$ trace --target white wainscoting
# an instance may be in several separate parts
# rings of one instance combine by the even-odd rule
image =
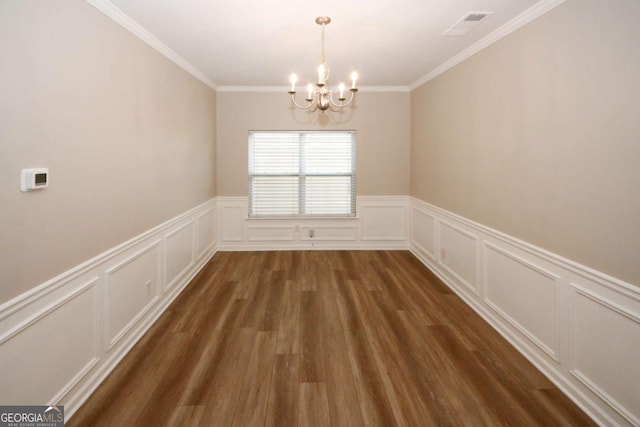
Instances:
[[[479,280],[479,239],[471,232],[466,230],[462,227],[445,221],[438,221],[437,226],[439,233],[437,242],[440,249],[437,253],[437,258],[441,266],[453,277],[461,284],[477,295],[479,295],[479,288],[478,284]]]
[[[485,255],[484,272],[485,297],[483,301],[504,319],[557,362],[559,362],[560,334],[560,277],[530,262],[488,242],[484,242]]]
[[[28,292],[0,306],[0,364],[3,372],[0,376],[0,403],[5,404],[64,404],[67,419],[73,414],[212,256],[215,252],[216,202],[212,199],[48,281]]]
[[[65,285],[64,292],[50,292],[48,304],[41,308],[33,306],[32,313],[25,313],[20,310],[2,317],[1,323],[3,332],[0,338],[0,364],[3,372],[0,378],[0,401],[3,405],[12,404],[46,404],[46,402],[55,402],[73,387],[95,366],[99,359],[98,330],[98,310],[97,290],[99,278],[88,275]]]
[[[195,257],[197,241],[195,234],[195,220],[193,220],[172,231],[165,236],[165,272],[166,282],[165,280],[166,289],[169,289],[177,283],[181,278],[185,274],[192,268],[195,262]]]
[[[408,249],[409,225],[409,198],[405,196],[363,196],[357,198],[357,216],[353,218],[308,218],[262,219],[248,218],[248,197],[217,197],[217,208],[219,216],[217,235],[220,236],[217,246],[219,250],[252,250],[323,249]]]
[[[624,426],[640,426],[640,288],[636,287],[417,199],[411,198],[411,251],[595,420],[601,425]]]

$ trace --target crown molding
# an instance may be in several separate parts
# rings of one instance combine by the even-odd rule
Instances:
[[[286,92],[291,88],[288,86],[218,86],[216,90],[219,92],[254,92],[269,93]]]
[[[287,93],[291,86],[218,86],[216,90],[219,92],[238,92],[261,93]],[[358,87],[359,93],[388,92],[410,92],[410,88],[407,86],[361,86],[363,87]],[[305,91],[303,87],[301,92]]]
[[[358,88],[361,93],[362,92],[410,92],[409,86],[363,86]]]
[[[469,47],[459,53],[417,80],[407,86],[364,86],[359,88],[360,92],[409,92],[419,87],[458,64],[558,6],[562,4],[567,0],[541,0],[536,4]],[[284,92],[288,91],[288,86],[219,86],[194,66],[187,61],[114,5],[109,0],[84,0],[106,15],[193,76],[212,89],[221,92]]]
[[[470,46],[409,85],[409,89],[413,90],[419,87],[477,53],[483,50],[508,35],[560,5],[567,0],[541,0],[533,6]]]
[[[107,0],[84,0],[116,22],[163,55],[187,72],[210,88],[216,90],[218,86],[199,70],[175,52],[135,21],[110,2]]]

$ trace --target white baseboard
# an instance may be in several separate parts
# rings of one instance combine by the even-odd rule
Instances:
[[[637,368],[640,351],[640,288],[634,286],[412,197],[411,202],[411,251],[457,294],[510,342],[593,419],[601,425],[622,426],[640,426],[640,372]]]
[[[357,198],[357,216],[353,218],[317,218],[262,219],[248,218],[248,197],[217,197],[218,223],[218,249],[230,251],[273,250],[320,250],[343,249],[347,250],[386,249],[409,249],[409,198],[405,196],[362,196]]]
[[[0,403],[5,404],[61,404],[65,406],[65,414],[68,420],[215,253],[216,202],[212,199],[56,277],[0,306],[0,364],[4,372],[0,379]]]

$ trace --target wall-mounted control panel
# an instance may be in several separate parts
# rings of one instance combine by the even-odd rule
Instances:
[[[29,169],[21,169],[21,191],[26,192],[40,189],[47,188],[49,184],[49,172],[47,168],[33,168]]]

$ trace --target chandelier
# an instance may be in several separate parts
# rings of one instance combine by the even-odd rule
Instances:
[[[331,18],[324,16],[317,17],[315,22],[322,27],[321,38],[321,64],[318,68],[318,80],[316,84],[316,90],[310,82],[307,87],[306,105],[301,105],[296,102],[296,91],[295,86],[297,81],[297,77],[294,73],[290,76],[291,88],[288,92],[291,96],[292,101],[295,106],[300,109],[305,109],[314,112],[319,109],[324,113],[328,108],[332,111],[339,111],[351,104],[357,91],[356,84],[358,76],[357,72],[352,72],[351,77],[351,87],[349,88],[350,96],[348,102],[345,93],[345,85],[341,82],[337,89],[330,89],[327,84],[330,74],[325,55],[324,38],[324,34],[325,26],[331,22]],[[337,96],[337,100],[333,99]]]

